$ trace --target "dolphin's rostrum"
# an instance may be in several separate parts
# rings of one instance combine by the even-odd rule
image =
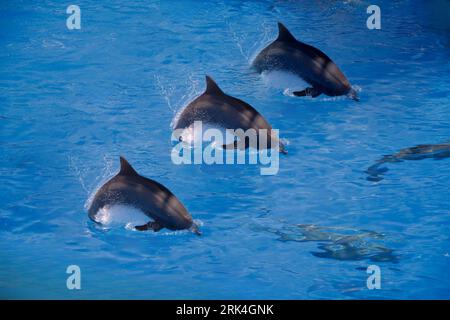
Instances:
[[[120,171],[97,191],[88,211],[89,216],[94,222],[98,222],[96,216],[99,210],[105,206],[111,206],[120,204],[132,206],[140,210],[152,220],[147,224],[135,227],[139,231],[149,230],[158,231],[164,228],[175,230],[189,229],[195,233],[201,234],[191,216],[183,205],[172,192],[158,182],[139,175],[132,167],[125,158],[120,157]]]
[[[292,92],[296,96],[307,96],[316,97],[322,93],[331,96],[347,95],[354,100],[359,100],[356,93],[343,73],[331,59],[324,53],[320,50],[312,46],[297,40],[282,23],[278,23],[279,33],[277,39],[261,51],[254,60],[252,65],[258,73],[274,71],[286,71],[298,76],[312,86],[303,90]]]

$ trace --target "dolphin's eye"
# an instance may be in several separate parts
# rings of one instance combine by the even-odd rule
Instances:
[[[183,139],[181,135],[178,140],[181,142],[183,141]]]

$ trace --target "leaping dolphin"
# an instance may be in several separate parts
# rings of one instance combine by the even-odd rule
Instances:
[[[379,181],[383,179],[382,174],[388,171],[388,168],[382,166],[387,163],[393,163],[402,162],[406,160],[420,160],[430,158],[437,160],[445,159],[450,157],[450,142],[446,142],[439,144],[425,144],[419,145],[412,147],[403,149],[396,153],[391,155],[385,155],[374,164],[367,169],[366,172],[368,175],[367,180],[372,181]]]
[[[206,88],[205,92],[195,99],[183,110],[174,126],[173,130],[188,128],[197,121],[218,125],[226,129],[241,129],[245,131],[249,129],[254,129],[257,133],[261,129],[267,130],[267,148],[278,148],[280,152],[287,153],[283,144],[274,133],[270,124],[259,112],[246,102],[226,94],[219,87],[211,77],[206,76]],[[241,146],[236,140],[234,144],[224,145],[225,148],[237,148]],[[253,147],[247,140],[241,144],[244,148]]]
[[[119,173],[108,181],[97,191],[88,211],[89,216],[93,221],[98,223],[96,216],[99,210],[105,206],[109,206],[123,204],[132,206],[140,210],[152,220],[146,224],[134,227],[140,231],[149,230],[158,231],[164,228],[171,230],[176,230],[189,229],[200,236],[200,231],[191,216],[183,205],[172,192],[158,182],[152,180],[139,175],[132,167],[125,158],[120,157],[120,169]]]
[[[296,96],[307,96],[316,97],[323,93],[329,96],[337,96],[346,95],[355,100],[359,101],[356,91],[352,88],[349,82],[345,76],[335,63],[324,53],[320,50],[310,45],[304,43],[297,40],[282,23],[278,22],[278,27],[279,33],[277,39],[261,51],[254,60],[252,64],[256,71],[260,73],[274,71],[286,71],[300,77],[312,86],[303,90],[292,92]]]

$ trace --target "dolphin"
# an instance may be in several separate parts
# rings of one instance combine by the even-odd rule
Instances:
[[[152,220],[146,224],[134,227],[140,231],[149,230],[158,231],[164,228],[171,230],[176,230],[189,229],[200,236],[200,231],[191,216],[183,205],[171,191],[159,183],[138,174],[127,161],[124,157],[120,157],[120,171],[97,191],[89,208],[88,213],[91,220],[98,223],[96,216],[98,211],[105,206],[123,204],[132,206],[140,210]]]
[[[219,87],[211,77],[206,76],[206,91],[191,102],[188,105],[180,114],[174,126],[173,130],[189,128],[195,121],[201,121],[212,124],[218,125],[226,129],[241,129],[245,131],[249,129],[254,129],[257,133],[261,129],[267,129],[267,148],[277,148],[282,153],[287,154],[284,145],[274,133],[270,124],[259,112],[246,102],[226,94]],[[232,144],[222,146],[227,149],[245,149],[251,146],[253,147],[249,141],[246,139],[240,143],[236,141]]]
[[[383,245],[384,235],[374,231],[340,227],[329,227],[305,224],[301,224],[293,228],[277,231],[274,232],[279,236],[279,240],[285,242],[289,241],[304,242],[317,242],[317,248],[323,251],[315,251],[310,253],[316,257],[340,260],[349,260],[354,261],[366,259],[373,261],[398,262],[398,257],[394,250]]]
[[[311,86],[303,90],[292,92],[296,96],[307,96],[316,97],[323,93],[329,96],[337,96],[346,95],[355,100],[359,101],[356,91],[352,88],[349,82],[345,76],[335,63],[324,53],[320,50],[310,45],[304,43],[297,40],[282,23],[278,22],[278,29],[279,31],[277,39],[270,44],[258,54],[252,63],[253,68],[259,73],[274,71],[284,71],[292,73],[301,78]]]
[[[398,152],[394,154],[390,155],[385,155],[374,164],[367,169],[366,172],[368,175],[367,180],[376,182],[384,179],[380,176],[389,170],[382,166],[387,163],[395,163],[402,162],[406,160],[416,160],[429,159],[431,158],[437,160],[445,159],[450,157],[450,142],[446,142],[439,144],[426,144],[418,145],[413,147],[402,149]]]

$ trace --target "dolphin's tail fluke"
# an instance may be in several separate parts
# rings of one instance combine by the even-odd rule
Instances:
[[[383,174],[387,172],[388,170],[388,168],[387,167],[383,167],[381,166],[385,163],[383,162],[377,162],[377,163],[368,168],[365,172],[368,176],[367,175],[366,180],[374,182],[378,182],[382,180],[383,180]]]
[[[202,234],[202,233],[199,228],[197,224],[194,221],[192,225],[189,229],[190,231],[199,236],[203,235]]]

